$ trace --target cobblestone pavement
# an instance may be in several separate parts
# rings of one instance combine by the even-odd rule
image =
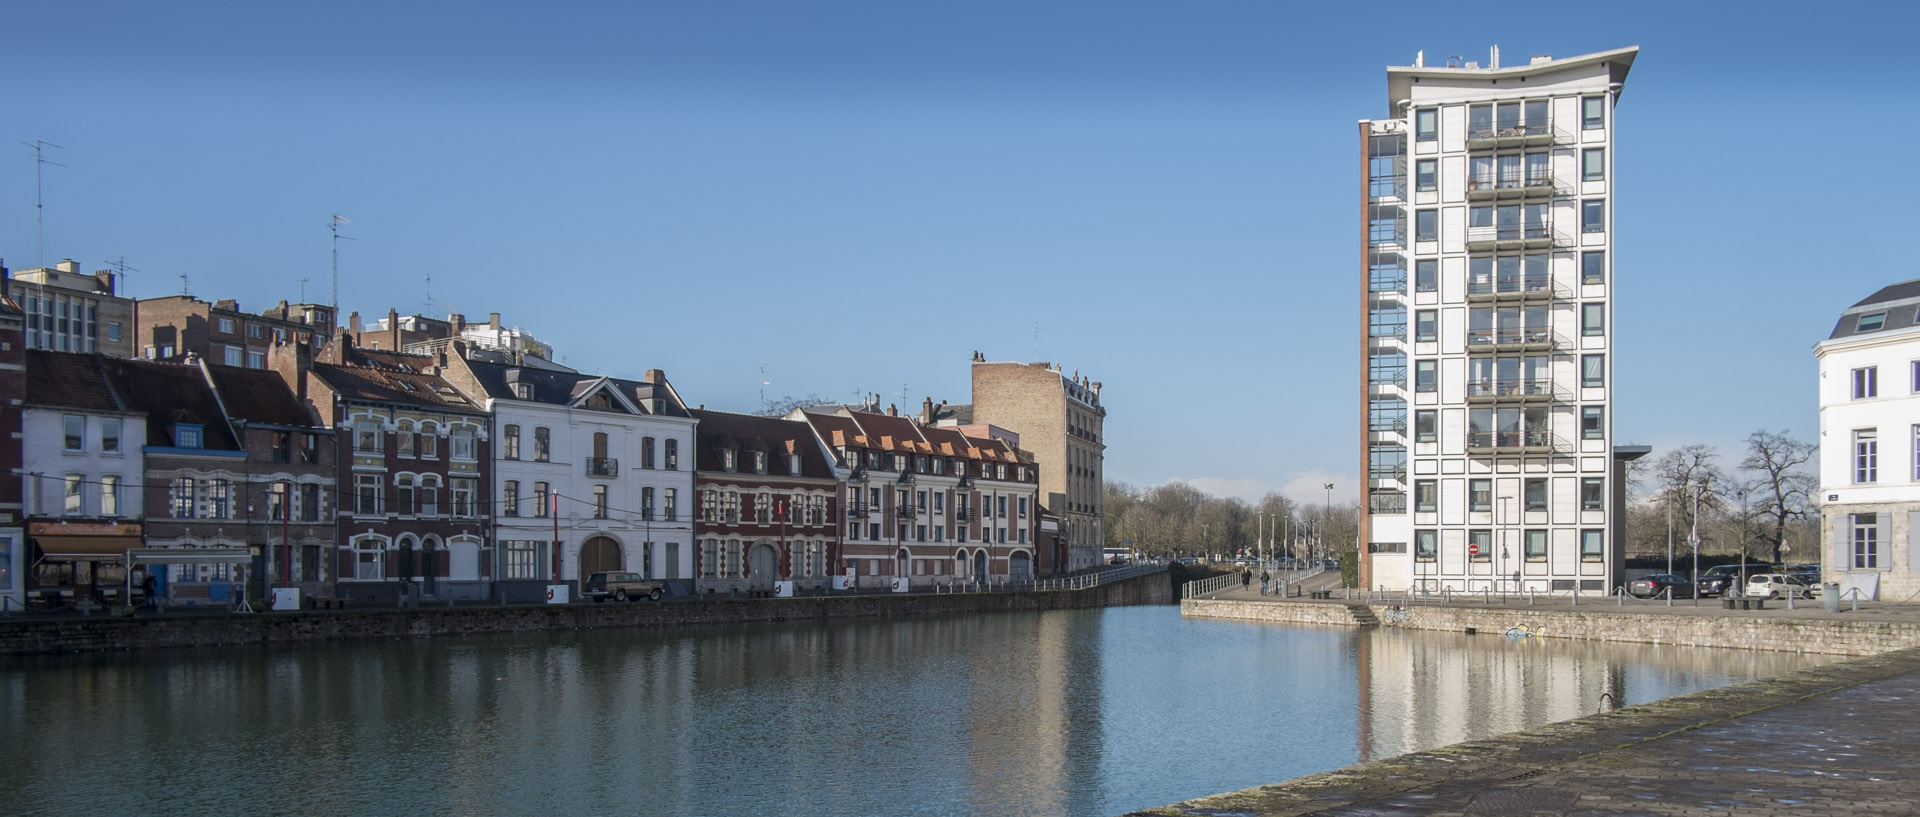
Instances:
[[[1776,678],[1693,694],[1494,738],[1351,767],[1275,785],[1191,801],[1137,815],[1321,815],[1325,817],[1595,817],[1618,815],[1759,815],[1789,817],[1920,815],[1920,734],[1910,716],[1920,698],[1920,648],[1812,668]]]

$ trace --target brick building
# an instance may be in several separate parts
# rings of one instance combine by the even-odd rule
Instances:
[[[793,581],[799,590],[826,590],[840,544],[839,489],[832,462],[807,422],[702,410],[691,412],[698,423],[695,482],[696,497],[695,532],[701,592],[772,593],[777,581]]]
[[[336,576],[334,592],[343,598],[389,604],[409,589],[425,599],[490,597],[495,564],[491,544],[491,416],[441,377],[437,358],[352,348],[343,337],[322,361],[304,343],[274,345],[268,364],[294,387],[296,399],[333,428],[340,502],[337,511],[339,529],[330,555],[322,555],[322,572]]]
[[[214,364],[259,369],[267,368],[267,356],[274,343],[299,342],[325,347],[332,333],[333,308],[317,304],[288,304],[285,300],[257,315],[241,311],[237,302],[228,298],[211,302],[183,295],[139,300],[136,311],[139,357],[156,360],[181,360],[191,353]]]
[[[923,426],[890,407],[887,412],[842,408],[797,410],[788,417],[807,421],[832,457],[844,489],[846,524],[838,569],[852,572],[861,587],[890,587],[898,580],[914,587],[934,582],[1019,580],[1033,576],[1036,567],[1035,552],[1039,529],[1038,477],[1031,455],[1020,451],[1017,434],[983,425],[947,428]]]
[[[24,313],[8,295],[0,292],[0,397],[0,458],[0,610],[18,608],[24,600],[22,589],[26,554],[23,526],[23,418],[22,397],[25,393]]]
[[[11,297],[24,312],[25,348],[53,351],[95,353],[124,358],[134,356],[134,302],[116,294],[116,278],[111,271],[80,273],[77,262],[64,260],[49,268],[37,268],[10,272],[0,263],[0,291]]]
[[[1021,447],[1041,463],[1039,489],[1047,509],[1059,518],[1059,534],[1064,540],[1065,569],[1073,572],[1098,566],[1105,535],[1103,498],[1105,445],[1103,428],[1106,410],[1101,400],[1102,384],[1075,373],[1068,377],[1058,366],[1044,363],[988,362],[976,351],[971,365],[972,405],[956,407],[958,423],[968,421],[993,425],[1018,433]]]

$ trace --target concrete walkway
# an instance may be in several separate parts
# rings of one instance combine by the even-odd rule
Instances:
[[[1654,815],[1776,815],[1794,817],[1920,814],[1920,731],[1911,723],[1915,700],[1920,700],[1920,648],[1817,667],[1779,677],[1674,698],[1489,739],[1358,765],[1270,786],[1195,800],[1135,815],[1320,815],[1346,817],[1440,817]]]
[[[1652,615],[1735,617],[1769,619],[1842,620],[1920,623],[1920,603],[1860,602],[1856,611],[1852,602],[1846,602],[1839,613],[1827,613],[1820,599],[1794,601],[1790,610],[1786,600],[1768,600],[1764,610],[1726,610],[1718,597],[1700,599],[1697,604],[1692,599],[1675,599],[1670,606],[1665,600],[1620,599],[1616,597],[1582,597],[1576,606],[1566,597],[1539,596],[1530,604],[1525,596],[1487,597],[1476,594],[1453,596],[1443,604],[1440,596],[1414,597],[1411,606],[1522,610],[1560,610],[1620,612]],[[1257,580],[1249,590],[1242,591],[1236,583],[1230,590],[1207,596],[1214,599],[1235,601],[1340,604],[1364,603],[1367,598],[1356,590],[1349,599],[1338,586],[1339,573],[1330,573],[1308,579],[1308,589],[1332,589],[1332,599],[1314,600],[1302,597],[1260,596]],[[1375,595],[1371,603],[1376,606],[1399,605],[1405,603],[1401,594]],[[1324,580],[1325,586],[1316,585],[1315,580]]]

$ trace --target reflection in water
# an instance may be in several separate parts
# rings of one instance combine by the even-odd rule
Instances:
[[[1508,640],[1503,637],[1288,627],[1179,618],[1176,608],[1163,607],[903,620],[353,643],[280,650],[240,650],[19,660],[0,666],[0,789],[18,813],[259,812],[290,814],[418,812],[451,814],[614,813],[852,815],[1108,815],[1591,713],[1605,691],[1628,704],[1789,670],[1823,659],[1773,653]]]

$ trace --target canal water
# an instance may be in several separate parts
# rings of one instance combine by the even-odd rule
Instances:
[[[1788,654],[1637,645],[1606,645],[1401,631],[1310,628],[1181,618],[1175,606],[917,619],[343,643],[302,647],[23,659],[0,663],[0,810],[8,814],[187,813],[269,815],[449,814],[888,815],[1111,815],[1592,713],[1606,695],[1627,705],[1789,671],[1828,659]]]

